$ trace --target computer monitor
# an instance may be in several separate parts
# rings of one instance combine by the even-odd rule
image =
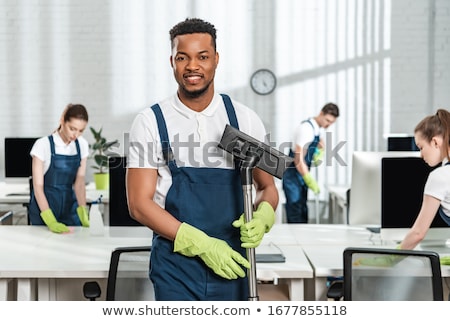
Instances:
[[[424,188],[428,175],[434,168],[429,167],[420,157],[410,157],[406,158],[382,158],[382,217],[380,234],[383,241],[402,241],[405,236],[414,223],[422,205]],[[445,244],[447,239],[450,239],[450,227],[443,221],[438,213],[437,213],[425,238],[422,244],[436,245]]]
[[[128,207],[126,192],[126,170],[127,160],[126,156],[112,156],[108,158],[109,170],[109,226],[141,226],[142,224],[133,219],[130,215]]]
[[[415,141],[414,136],[392,136],[387,138],[388,147],[388,151],[419,151],[419,149],[415,143]]]
[[[421,152],[403,151],[386,151],[382,152],[364,151],[354,151],[352,158],[352,168],[350,194],[349,211],[349,215],[348,219],[349,225],[371,227],[375,227],[379,228],[381,224],[381,160],[385,157],[419,157]]]
[[[25,137],[6,137],[4,140],[4,147],[5,181],[12,182],[28,182],[29,177],[32,176],[32,159],[30,155],[30,152],[37,138]]]

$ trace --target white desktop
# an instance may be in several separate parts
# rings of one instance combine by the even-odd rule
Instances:
[[[351,184],[349,208],[349,225],[355,226],[376,227],[381,227],[381,179],[382,175],[381,170],[381,160],[385,157],[416,157],[420,156],[420,152],[406,151],[386,151],[382,152],[362,151],[354,151],[352,158],[352,167]]]

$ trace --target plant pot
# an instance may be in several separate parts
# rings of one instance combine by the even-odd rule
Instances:
[[[94,175],[94,179],[97,191],[98,190],[105,190],[109,189],[109,173],[95,173]]]

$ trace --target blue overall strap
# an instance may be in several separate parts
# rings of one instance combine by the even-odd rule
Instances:
[[[50,135],[48,136],[50,143],[51,155],[55,155],[55,147],[54,140],[52,135]],[[80,161],[81,159],[81,155],[79,143],[77,138],[75,141],[75,143],[77,152],[77,156],[78,154]]]
[[[314,132],[315,128],[313,124],[310,119],[308,119],[303,121],[302,122],[302,123],[306,123],[305,122],[310,124],[312,127]],[[315,135],[313,136],[317,137],[320,135]]]
[[[219,94],[221,95],[224,102],[227,113],[230,123],[231,126],[237,129],[239,129],[238,121],[237,118],[234,107],[233,106],[231,100],[229,96],[225,94]]]
[[[237,118],[234,107],[229,96],[225,94],[220,94],[222,97],[225,106],[229,121],[231,126],[239,130],[239,127]],[[239,162],[241,161],[236,158],[234,160],[236,169],[240,168]]]
[[[50,143],[51,155],[55,155],[55,147],[53,137],[54,136],[50,135],[48,136]]]
[[[79,143],[78,139],[76,139],[75,142],[76,147],[77,151],[77,156],[78,154],[80,161],[81,159],[81,155]]]
[[[162,114],[159,104],[156,104],[151,107],[155,115],[158,124],[159,132],[161,140],[162,150],[163,156],[167,164],[174,160],[174,156],[170,144],[167,130],[166,123]]]
[[[311,167],[313,156],[320,140],[320,136],[318,135],[314,135],[314,140],[309,144],[307,153],[306,153],[305,157],[305,161],[309,169]],[[303,123],[307,122],[308,123],[312,126],[313,130],[313,132],[315,128],[313,124],[310,119],[308,119],[302,122]]]
[[[167,164],[174,159],[173,151],[172,151],[169,140],[168,135],[166,124],[159,104],[154,104],[151,108],[155,115],[158,125],[161,140],[163,156]],[[230,123],[230,125],[239,130],[239,127],[236,114],[229,95],[221,94],[227,113]]]

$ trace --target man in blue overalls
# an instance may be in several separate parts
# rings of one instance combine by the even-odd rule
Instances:
[[[227,96],[216,93],[214,89],[214,77],[219,58],[216,48],[216,31],[213,25],[200,19],[192,18],[179,23],[171,29],[170,34],[172,53],[170,61],[178,87],[176,94],[144,110],[137,115],[130,130],[130,143],[127,174],[127,195],[130,212],[133,218],[152,229],[154,233],[152,244],[150,276],[154,286],[156,300],[248,300],[248,282],[245,269],[250,268],[245,249],[257,247],[274,222],[274,210],[278,202],[278,193],[272,176],[257,168],[252,172],[256,190],[255,209],[252,221],[244,224],[241,216],[244,211],[243,194],[239,170],[235,165],[232,156],[217,147],[227,123],[259,140],[264,141],[265,131],[262,121],[254,111]]]
[[[317,195],[320,191],[318,184],[311,174],[310,169],[313,161],[318,163],[322,158],[324,147],[324,140],[321,138],[323,130],[327,128],[334,123],[339,115],[339,110],[338,106],[332,103],[328,103],[323,107],[318,115],[302,122],[296,129],[290,152],[290,156],[294,158],[294,163],[285,172],[283,176],[283,189],[285,193],[286,201],[285,207],[287,223],[308,223],[308,209],[307,205],[308,187]]]

